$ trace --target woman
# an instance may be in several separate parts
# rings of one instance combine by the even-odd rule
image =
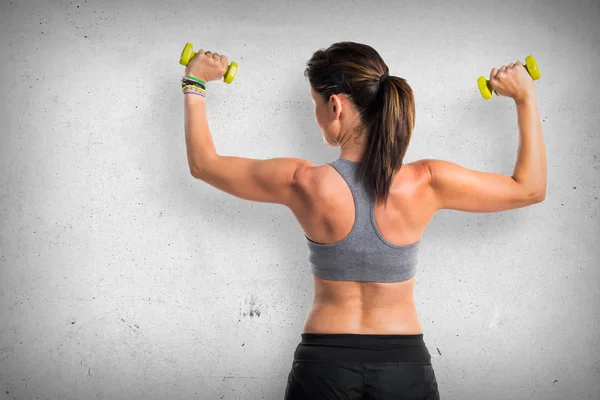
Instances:
[[[287,205],[296,216],[306,235],[314,281],[314,299],[296,350],[285,393],[285,399],[439,399],[438,387],[414,302],[414,291],[421,235],[437,210],[450,209],[472,212],[494,212],[527,206],[544,201],[546,188],[546,158],[541,124],[533,81],[520,61],[491,71],[490,80],[496,94],[514,98],[517,108],[520,137],[519,151],[513,176],[471,170],[447,161],[428,159],[402,164],[415,123],[415,106],[412,89],[403,78],[388,75],[388,66],[371,46],[343,41],[316,52],[308,62],[305,74],[310,84],[310,93],[315,105],[315,118],[327,145],[341,147],[340,157],[331,163],[319,165],[297,158],[258,160],[217,155],[211,138],[205,112],[204,83],[195,87],[203,95],[195,96],[194,87],[185,95],[187,156],[192,175],[223,191],[243,199]],[[227,68],[227,57],[215,53],[200,51],[187,67],[185,74],[205,82],[222,78]],[[183,78],[184,85],[192,78]]]

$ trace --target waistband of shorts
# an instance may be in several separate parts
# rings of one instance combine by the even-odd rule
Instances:
[[[329,334],[301,333],[302,343],[313,344],[343,346],[359,347],[368,348],[372,347],[379,348],[383,347],[388,348],[394,346],[415,346],[424,345],[424,334],[406,334],[402,335],[378,334]]]
[[[297,361],[328,361],[351,362],[391,362],[414,363],[431,363],[431,356],[425,344],[422,334],[396,335],[350,334],[327,334],[301,333],[302,340],[298,345],[293,357]]]

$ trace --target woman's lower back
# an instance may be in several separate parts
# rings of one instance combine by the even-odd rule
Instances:
[[[315,291],[313,303],[305,321],[303,333],[344,333],[367,334],[394,334],[398,335],[421,334],[422,330],[414,301],[414,286],[416,278],[404,282],[392,283],[327,281],[313,276]]]

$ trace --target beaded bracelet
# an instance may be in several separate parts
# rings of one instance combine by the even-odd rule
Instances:
[[[190,81],[182,81],[181,86],[182,88],[186,86],[189,86],[196,87],[204,91],[206,91],[206,87],[203,85],[199,83]]]
[[[206,93],[197,89],[198,88],[190,87],[186,87],[183,89],[183,93],[186,94],[188,94],[187,93],[200,95],[204,97],[206,96]]]
[[[204,93],[206,93],[206,89],[198,86],[197,85],[189,84],[182,84],[182,89],[188,88],[194,90],[200,91]]]
[[[198,91],[196,92],[206,93],[206,90],[204,89],[199,88],[198,86],[192,85],[184,85],[183,87],[182,85],[182,90],[184,90],[188,89]]]
[[[183,90],[184,95],[185,94],[192,94],[199,95],[203,97],[206,97],[205,93],[189,88],[187,88]]]

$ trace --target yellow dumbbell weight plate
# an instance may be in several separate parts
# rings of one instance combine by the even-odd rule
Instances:
[[[227,71],[224,77],[224,82],[229,84],[234,80],[238,70],[238,66],[237,62],[231,62]]]
[[[533,80],[537,80],[541,78],[541,76],[537,63],[535,59],[532,55],[530,55],[526,57],[526,66],[529,73]]]
[[[490,83],[484,76],[480,76],[482,77],[479,77],[477,82],[481,94],[486,100],[492,98],[492,89],[490,85]]]
[[[187,43],[184,48],[181,54],[180,60],[180,64],[186,66],[193,57],[195,56],[196,52],[193,52],[193,46],[191,43]]]

